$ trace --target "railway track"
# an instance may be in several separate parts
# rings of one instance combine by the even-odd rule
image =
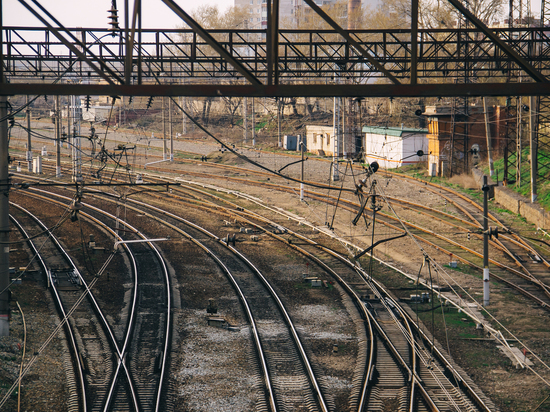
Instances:
[[[101,373],[101,367],[94,368],[88,367],[89,372],[87,376],[90,381],[89,387],[93,388],[90,409],[99,411],[120,410],[170,410],[170,405],[165,395],[168,389],[163,385],[165,378],[171,334],[171,313],[170,282],[166,265],[158,250],[141,232],[112,215],[106,213],[97,208],[86,205],[87,212],[81,210],[82,215],[109,230],[116,220],[128,229],[123,234],[127,240],[117,235],[127,252],[132,265],[135,278],[134,286],[129,301],[129,309],[124,317],[127,321],[126,330],[118,340],[106,321],[105,316],[101,314],[102,323],[108,331],[110,342],[104,338],[100,340],[111,344],[111,352],[102,356],[90,349],[90,363],[95,360],[101,365],[107,365],[110,374]],[[94,311],[101,313],[99,306],[82,278],[83,283],[95,306]],[[48,194],[41,192],[41,200],[60,204],[59,200],[47,198]],[[89,333],[83,341],[92,341],[96,335]],[[107,218],[108,225],[100,221]],[[70,201],[65,197],[61,197],[65,201]],[[116,235],[111,229],[111,234]]]
[[[320,388],[296,330],[280,299],[262,274],[243,256],[235,250],[230,251],[220,243],[219,239],[210,233],[211,241],[207,243],[204,238],[207,231],[187,222],[187,232],[194,231],[194,236],[181,231],[174,223],[170,225],[182,234],[198,243],[195,237],[201,238],[201,248],[208,248],[208,255],[217,256],[216,260],[232,278],[246,302],[249,311],[254,314],[253,320],[258,336],[257,341],[262,343],[257,351],[266,355],[259,362],[269,366],[270,374],[265,380],[272,383],[274,395],[267,394],[265,404],[265,410],[296,410],[329,411],[327,403]],[[265,300],[266,293],[272,296],[273,300]],[[142,351],[147,358],[146,353],[154,353],[153,348],[148,351]],[[287,329],[277,326],[277,324],[287,324]],[[141,394],[138,381],[136,387]],[[184,220],[179,219],[179,225]],[[222,263],[228,260],[232,263]],[[148,359],[150,364],[151,355]],[[164,220],[168,217],[164,215]]]
[[[466,410],[490,410],[490,401],[485,397],[482,401],[473,390],[468,387],[467,395],[457,390],[458,384],[449,380],[446,376],[454,376],[456,380],[464,381],[444,356],[440,352],[441,360],[440,365],[434,368],[433,347],[428,349],[420,339],[411,346],[405,337],[401,328],[397,327],[399,321],[389,315],[396,308],[397,302],[393,301],[382,312],[383,306],[380,302],[388,302],[389,297],[383,297],[377,292],[379,297],[373,299],[371,307],[376,314],[372,320],[377,326],[378,332],[382,337],[378,343],[373,346],[377,348],[377,353],[383,367],[384,374],[393,367],[394,371],[378,381],[370,390],[370,399],[366,400],[366,390],[362,393],[357,402],[362,410],[363,405],[368,405],[366,410],[382,410],[390,405],[401,405],[398,410]],[[350,263],[342,265],[345,260],[341,255],[336,263],[332,261],[332,266],[337,266],[336,271],[323,263],[311,253],[305,252],[300,245],[299,250],[327,269],[350,291],[349,284],[342,279],[343,268],[347,266],[351,282],[357,279],[356,269]],[[416,385],[410,381],[413,377],[419,382],[427,382],[416,388],[422,396],[417,398],[414,391]],[[395,378],[394,373],[402,373],[403,368],[409,373],[399,379]],[[282,228],[276,222],[268,222],[269,228]],[[413,336],[411,327],[407,319],[406,324],[406,332]],[[416,356],[423,357],[423,363],[416,367]],[[326,249],[321,252],[334,260],[334,256]],[[388,360],[390,355],[398,359],[391,366]],[[360,364],[364,372],[373,368]],[[294,245],[294,242],[280,238],[282,242]],[[306,240],[303,236],[296,236],[298,242]],[[468,395],[472,395],[476,403],[471,402]],[[454,405],[455,409],[446,409],[448,405]],[[308,243],[318,249],[318,245],[314,243]],[[416,346],[419,346],[418,352],[422,355],[416,355],[417,351]],[[363,286],[371,289],[366,282]],[[365,353],[369,348],[364,348]]]
[[[521,256],[522,252],[523,254],[532,253],[532,256],[536,256],[540,257],[540,263],[534,263],[534,268],[530,270],[536,273],[534,269],[541,267],[542,265],[546,266],[542,254],[529,245],[524,245],[525,241],[524,240],[520,240],[511,236],[512,240],[506,239],[506,242],[510,242],[511,244],[523,248],[519,251],[511,251],[512,247],[502,241],[503,235],[500,236],[501,244],[495,242],[494,247],[498,249],[503,256],[508,256],[513,265],[517,265],[516,271],[523,273],[526,277],[520,277],[518,278],[523,279],[527,282],[524,285],[523,289],[526,290],[533,287],[537,287],[536,283],[538,282],[539,276],[532,276],[531,272],[527,269],[517,264],[516,260],[514,260],[514,256]],[[437,219],[441,219],[441,225],[446,225],[447,228],[451,227],[455,230],[459,230],[465,234],[469,233],[473,237],[477,237],[478,233],[477,232],[476,226],[479,227],[480,223],[471,218],[468,214],[475,218],[477,212],[479,216],[479,210],[472,209],[466,213],[462,212],[463,217],[458,218],[450,216],[446,216],[449,214],[444,214],[439,211],[435,211],[431,210],[425,212],[433,215],[431,216],[437,216]],[[434,395],[434,399],[443,398],[442,394],[437,392],[438,390],[434,382],[436,383],[439,382],[439,377],[436,379],[431,375],[426,375],[424,370],[424,372],[419,372],[421,379],[426,382],[430,380],[429,376],[433,377],[433,381],[432,383]],[[429,240],[433,245],[446,253],[448,253],[451,248],[448,245],[453,243],[446,241],[447,245],[445,248],[441,243],[436,243],[444,240],[440,237],[434,236]],[[443,392],[452,392],[452,386],[456,389],[456,385],[451,384],[451,385],[445,384],[443,390],[439,384],[439,390]],[[427,210],[422,206],[408,204],[405,207],[413,209],[418,214],[418,210],[422,209]],[[456,250],[452,249],[453,256],[460,258],[462,252],[460,252],[458,245]],[[423,231],[421,227],[420,229],[412,228],[415,230],[414,235],[420,236],[420,232],[426,233],[427,229]],[[475,263],[472,264],[472,258],[465,259],[464,257],[464,261],[467,261],[469,265],[475,266]],[[390,199],[395,204],[399,203],[403,204],[405,203],[398,199]],[[542,292],[544,295],[544,290],[545,286],[543,282],[542,287],[538,287],[540,290],[537,292]],[[511,286],[518,281],[513,281],[509,280],[507,284]],[[448,197],[448,205],[455,204],[449,199],[453,199],[449,196]],[[397,398],[394,397],[393,399],[406,399],[402,397],[405,395],[398,395]],[[541,306],[545,306],[541,296],[539,299]],[[202,207],[208,208],[207,202],[203,202]],[[172,195],[176,195],[179,191],[174,189]],[[308,195],[315,196],[315,194],[312,190]],[[457,401],[455,406],[458,405],[464,405],[458,401]],[[328,196],[324,195],[320,195],[319,198],[323,197],[328,198]],[[196,205],[202,202],[201,201],[195,200]],[[532,260],[538,261],[539,259],[536,257]],[[476,247],[469,247],[475,251]],[[381,218],[379,213],[376,219]],[[425,405],[423,406],[417,406],[421,408],[427,406]],[[452,410],[462,410],[460,409],[449,409]],[[542,275],[544,275],[544,270],[542,270]],[[514,274],[514,276],[519,276],[518,274]],[[423,402],[428,403],[425,399]],[[466,208],[465,205],[461,207]],[[524,260],[526,259],[523,257],[521,258]],[[407,392],[402,390],[401,390],[401,392]],[[457,202],[459,200],[453,200]],[[502,227],[506,227],[503,224]],[[447,232],[450,229],[446,229]],[[426,237],[428,235],[422,235]],[[460,209],[457,207],[458,211]],[[444,396],[449,396],[445,394]],[[434,239],[438,239],[437,241]],[[508,250],[507,252],[505,248]],[[405,401],[401,401],[402,403]],[[500,261],[500,254],[499,259]],[[357,205],[356,208],[357,211]]]
[[[343,255],[304,236],[289,230],[283,232],[293,236],[294,240],[282,238],[274,233],[270,235],[289,245],[309,257],[349,289],[352,284],[356,293],[362,295],[362,300],[369,309],[369,315],[378,339],[372,342],[375,352],[370,380],[374,382],[371,388],[366,410],[445,410],[494,410],[494,406],[490,400],[480,393],[471,380],[450,361],[439,348],[437,354],[434,358],[434,342],[427,339],[411,316],[376,282]],[[266,233],[273,227],[281,227],[280,224],[252,214],[243,212],[253,218],[267,223]],[[461,387],[459,381],[469,383]]]
[[[397,198],[386,197],[387,201],[393,211],[398,210],[402,213],[407,210],[423,214],[433,222],[438,222],[439,227],[435,230],[397,218],[391,213],[378,213],[379,222],[392,230],[404,232],[406,230],[416,239],[455,259],[460,261],[478,271],[482,272],[481,233],[482,225],[479,220],[480,206],[464,196],[446,188],[438,187],[428,189],[438,197],[443,190],[446,204],[455,205],[457,210],[464,218]],[[540,250],[536,250],[530,242],[513,233],[491,214],[491,219],[501,227],[501,231],[511,232],[502,234],[499,238],[491,242],[493,249],[490,253],[491,272],[494,279],[514,289],[544,308],[550,310],[550,264]],[[360,207],[358,203],[340,196],[331,196],[307,189],[305,193],[309,198],[339,207],[344,210],[357,213]],[[274,183],[252,182],[254,184],[288,192],[295,192],[296,189]],[[449,237],[438,233],[453,231],[468,239],[467,242],[453,240]],[[413,184],[418,184],[425,189],[426,183],[412,179]],[[252,183],[249,179],[236,178],[239,182]],[[147,177],[155,181],[165,181],[164,179],[151,176]],[[399,175],[392,174],[392,178],[396,176],[403,178]],[[364,215],[370,217],[368,210]],[[226,176],[225,179],[233,179]]]

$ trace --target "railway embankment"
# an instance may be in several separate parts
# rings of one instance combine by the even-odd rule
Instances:
[[[494,196],[494,200],[504,208],[525,218],[527,222],[534,224],[538,228],[550,228],[550,212],[546,210],[537,203],[533,203],[527,198],[507,187],[502,185],[502,182],[496,183],[488,176],[488,184],[492,186],[492,190],[489,192],[490,196]],[[483,174],[481,170],[477,169],[473,169],[472,174],[477,183],[481,186],[483,181]]]

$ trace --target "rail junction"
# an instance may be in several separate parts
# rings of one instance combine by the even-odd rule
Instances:
[[[110,96],[112,104],[121,97],[166,97],[183,112],[176,97],[323,97],[346,98],[449,97],[466,100],[472,96],[531,97],[529,107],[520,103],[507,116],[530,112],[530,156],[548,155],[550,40],[543,12],[541,27],[490,28],[459,0],[447,0],[468,27],[419,29],[418,0],[412,0],[410,27],[384,30],[344,29],[311,0],[303,2],[331,28],[319,30],[279,28],[278,0],[268,0],[266,29],[205,30],[173,0],[161,1],[186,27],[181,29],[142,29],[141,1],[126,2],[123,28],[65,28],[38,0],[17,0],[43,25],[39,27],[0,26],[0,336],[9,335],[10,289],[25,298],[27,279],[37,296],[51,292],[51,306],[57,309],[56,326],[28,360],[22,358],[18,377],[0,392],[0,407],[11,405],[44,356],[62,360],[66,381],[57,390],[67,411],[175,411],[179,410],[336,411],[496,411],[508,406],[495,389],[469,376],[473,363],[458,364],[449,342],[447,318],[470,329],[453,334],[456,340],[467,340],[482,352],[496,341],[522,372],[530,372],[539,410],[547,408],[550,377],[547,349],[530,349],[530,343],[544,341],[546,334],[538,329],[550,310],[550,249],[542,234],[525,236],[511,217],[493,208],[488,216],[472,197],[440,185],[358,164],[336,154],[331,161],[315,160],[308,176],[304,176],[304,160],[287,159],[229,145],[192,119],[217,145],[207,155],[189,151],[182,160],[163,156],[123,166],[124,143],[108,147],[109,122],[99,154],[84,168],[80,153],[90,149],[73,135],[72,182],[62,177],[61,137],[56,123],[56,163],[43,162],[47,176],[15,170],[14,162],[30,163],[34,152],[21,153],[19,138],[10,135],[15,114],[30,107],[34,96]],[[495,311],[478,303],[485,258],[481,251],[488,221],[498,229],[491,232],[490,284],[497,292]],[[505,163],[521,169],[522,136],[506,141]],[[514,336],[513,326],[524,309],[529,312],[534,336]],[[208,163],[215,151],[227,152],[248,164],[241,166]],[[10,271],[10,247],[17,245],[17,262],[29,263],[15,278]],[[533,187],[544,177],[545,163],[530,162]],[[7,96],[27,96],[26,104],[17,108],[8,106]],[[47,352],[63,329],[59,353]],[[514,376],[512,392],[519,396],[521,378]],[[497,371],[511,371],[503,362],[490,364]],[[400,260],[420,268],[417,274],[399,264]],[[337,166],[343,179],[328,178]],[[503,321],[498,310],[509,310]],[[470,354],[462,344],[459,354]]]

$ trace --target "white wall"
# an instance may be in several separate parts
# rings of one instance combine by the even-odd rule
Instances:
[[[425,134],[405,135],[404,138],[396,136],[382,135],[380,134],[366,133],[365,157],[367,162],[377,161],[382,168],[396,168],[406,164],[418,163],[427,159],[428,147],[428,140]],[[420,158],[416,154],[418,150],[423,150],[426,155]]]

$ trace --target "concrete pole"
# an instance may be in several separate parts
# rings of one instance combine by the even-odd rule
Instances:
[[[166,131],[165,110],[165,98],[163,95],[162,100],[162,106],[161,111],[162,115],[163,133],[163,160],[167,160],[167,150],[166,135]]]
[[[81,139],[80,136],[81,132],[80,125],[81,127],[80,116],[80,96],[71,96],[71,101],[72,105],[71,112],[73,120],[72,135],[72,142],[73,164],[73,182],[82,182],[82,159],[81,155],[82,151]],[[67,137],[69,142],[70,137],[69,135]]]
[[[10,281],[9,274],[9,189],[8,159],[9,155],[8,136],[8,122],[7,117],[8,111],[7,100],[7,96],[0,96],[0,119],[6,119],[0,122],[0,336],[9,336],[9,290],[7,289]]]
[[[54,131],[55,129],[56,152],[56,177],[61,177],[61,135],[60,131],[61,127],[61,116],[59,102],[59,96],[55,96],[54,113],[55,124]],[[68,126],[67,131],[67,137],[70,133],[70,100],[68,100],[67,109]]]
[[[243,97],[243,125],[244,133],[243,137],[244,141],[244,145],[248,143],[247,129],[248,129],[247,118],[248,112],[247,114],[248,106],[248,102],[247,97]]]
[[[277,111],[278,131],[278,147],[281,148],[282,146],[281,126],[281,102],[280,97],[277,101]]]
[[[489,238],[488,215],[488,196],[489,188],[487,184],[487,176],[483,176],[483,184],[482,191],[484,192],[483,207],[483,305],[488,306],[490,301],[489,266]]]
[[[522,136],[523,132],[522,127],[522,98],[520,95],[517,99],[517,113],[516,136],[516,184],[515,182],[516,187],[520,187],[522,178],[521,174],[522,156]]]
[[[256,144],[255,124],[255,107],[254,102],[255,104],[255,99],[256,98],[252,97],[251,104],[251,123],[252,143],[254,147]]]
[[[536,202],[537,198],[537,188],[538,160],[538,149],[536,117],[536,99],[534,96],[530,96],[530,115],[529,119],[530,135],[530,152],[531,156],[530,163],[531,189],[531,203]]]
[[[339,113],[340,105],[339,98],[334,97],[333,100],[333,168],[332,181],[339,181],[338,161],[338,157],[339,133],[340,111]]]
[[[487,104],[486,97],[483,97],[483,102],[485,121],[486,132],[487,146],[487,154],[490,173],[491,178],[494,174],[494,165],[492,155],[492,145],[490,125],[488,108]]]
[[[188,110],[187,109],[186,104],[187,102],[185,95],[182,99],[181,106],[183,110],[182,113],[182,135],[184,135],[184,137],[187,133],[187,115],[183,112]]]
[[[342,151],[340,152],[339,150],[339,153],[343,153],[343,158],[345,159],[347,155],[346,144],[346,104],[347,98],[340,98],[341,106],[341,132],[342,140],[341,147]]]
[[[26,110],[27,130],[27,152],[28,172],[32,172],[32,154],[31,131],[31,111],[29,106],[29,97],[27,94],[26,98],[26,102],[27,106]]]
[[[172,98],[170,97],[168,101],[168,115],[170,142],[170,160],[173,161],[174,159],[174,144],[173,140],[172,119]]]
[[[304,141],[304,137],[299,135],[298,138],[300,143],[301,157],[301,173],[300,194],[300,201],[304,201],[304,152],[305,146]]]

